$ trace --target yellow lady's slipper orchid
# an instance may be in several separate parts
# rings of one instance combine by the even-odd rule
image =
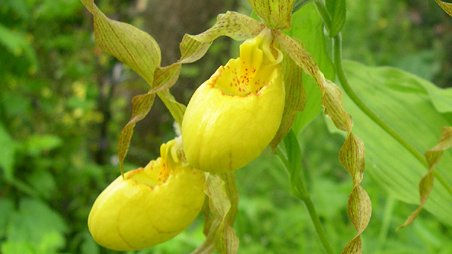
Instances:
[[[270,30],[266,29],[257,36],[242,43],[240,47],[240,57],[229,61],[225,66],[221,66],[213,75],[196,90],[187,107],[182,125],[183,146],[188,162],[195,167],[206,171],[218,173],[240,168],[259,156],[275,135],[280,124],[284,107],[285,92],[281,69],[282,53],[272,46],[272,36]]]
[[[173,140],[161,146],[161,158],[150,162],[145,168],[141,168],[127,172],[123,177],[119,177],[108,186],[99,196],[96,200],[89,215],[88,222],[89,229],[96,242],[105,247],[116,250],[133,250],[142,249],[165,241],[175,236],[188,226],[196,218],[203,204],[204,198],[204,173],[194,169],[179,160],[175,146],[176,141]]]

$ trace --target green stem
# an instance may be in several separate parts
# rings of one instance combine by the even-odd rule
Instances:
[[[373,121],[400,144],[417,159],[420,163],[426,167],[428,167],[427,161],[422,154],[413,147],[410,143],[405,140],[393,129],[388,125],[369,108],[365,104],[357,95],[351,87],[344,73],[342,62],[342,42],[341,33],[339,33],[333,37],[333,60],[337,76],[345,92],[350,98],[360,109],[364,113]],[[331,21],[324,5],[319,1],[315,1],[316,6],[322,18],[327,29],[330,30],[331,25]],[[440,183],[452,195],[452,187],[442,175],[436,171],[433,173]]]
[[[412,146],[407,142],[394,130],[389,126],[380,118],[364,104],[364,103],[357,95],[351,87],[347,79],[343,70],[342,61],[342,42],[341,35],[339,34],[333,38],[334,46],[334,63],[336,67],[337,76],[344,90],[347,94],[358,107],[371,119],[391,136],[395,139],[403,146],[420,162],[425,166],[427,166],[427,163],[424,157]]]
[[[311,199],[309,195],[306,197],[308,198],[302,199],[309,213],[311,219],[314,225],[316,231],[327,253],[330,254],[334,253],[334,252],[328,240],[324,231],[318,215]]]
[[[327,236],[323,228],[318,215],[311,198],[310,194],[305,186],[304,181],[303,172],[303,168],[294,169],[290,169],[291,164],[280,147],[278,146],[276,153],[283,163],[290,176],[292,170],[296,170],[300,173],[299,177],[301,178],[299,182],[297,182],[298,186],[297,187],[298,193],[294,191],[294,195],[302,201],[303,201],[308,211],[310,218],[313,223],[316,232],[327,254],[333,254],[334,252],[332,247],[328,240]]]
[[[299,174],[302,179],[298,182],[299,186],[298,190],[300,191],[300,195],[299,196],[297,195],[298,198],[303,201],[307,209],[312,222],[313,222],[316,232],[322,244],[325,249],[326,253],[330,254],[334,253],[333,249],[330,244],[326,235],[325,231],[324,231],[318,215],[311,198],[310,194],[304,185],[303,174]],[[303,172],[303,170],[301,167],[298,171]]]

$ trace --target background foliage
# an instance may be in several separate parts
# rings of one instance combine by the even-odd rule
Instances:
[[[87,230],[86,219],[91,205],[97,195],[118,173],[115,154],[117,137],[129,114],[129,102],[132,95],[143,92],[146,85],[128,69],[93,47],[91,19],[78,0],[3,0],[0,4],[0,253],[110,253],[93,242]],[[395,1],[383,0],[370,3],[362,1],[348,1],[347,20],[343,31],[345,56],[371,66],[389,65],[409,71],[442,87],[451,86],[452,26],[450,19],[433,1]],[[320,253],[322,249],[302,203],[291,196],[288,178],[280,161],[267,150],[259,159],[237,173],[241,200],[235,227],[241,241],[240,253]],[[354,112],[350,105],[356,128],[360,126],[382,143],[369,147],[371,160],[364,184],[372,199],[374,209],[371,223],[363,235],[365,253],[448,253],[452,251],[450,218],[439,219],[426,211],[408,228],[395,232],[396,228],[416,206],[397,201],[405,195],[405,202],[416,202],[410,194],[402,194],[407,189],[388,189],[378,168],[407,167],[399,157],[387,162],[376,157],[391,145],[375,127],[367,127],[366,118]],[[330,133],[324,119],[316,116],[321,107],[318,101],[311,100],[309,105],[314,113],[305,119],[315,119],[309,126],[306,120],[297,122],[309,189],[334,248],[339,250],[355,234],[346,214],[346,202],[350,188],[350,179],[337,161],[337,152],[343,139],[341,135]],[[158,1],[98,1],[100,6],[109,16],[145,28],[157,38],[163,52],[177,52],[177,42],[181,39],[169,36],[148,13],[160,8]],[[147,120],[139,124],[128,158],[128,168],[144,164],[155,157],[159,144],[173,136],[171,118],[161,106],[155,108]],[[321,21],[311,4],[306,4],[294,16],[294,28],[290,33],[304,42],[328,76],[334,75],[326,49],[332,46],[324,39]],[[186,102],[195,87],[205,79],[236,50],[227,40],[219,40],[202,62],[184,68],[176,93],[180,100]],[[422,87],[412,90],[414,97],[397,97],[404,88],[395,91],[395,104],[420,122],[452,123],[451,108],[441,111],[441,121],[431,101],[431,92]],[[177,36],[187,33],[198,33],[207,28],[206,21],[229,8],[251,13],[245,2],[228,0],[209,4],[204,1],[191,5],[206,6],[203,15],[175,15],[168,23],[174,22]],[[352,82],[366,99],[383,117],[391,100],[365,90],[380,84],[377,78],[398,71],[374,69],[348,61],[346,68]],[[202,224],[200,219],[174,240],[138,253],[187,253],[203,242]],[[419,136],[412,122],[401,122],[389,113],[387,120],[402,130],[413,130],[407,135]],[[440,131],[432,127],[429,139],[420,138],[419,146],[428,149],[439,136]],[[416,118],[416,99],[422,97],[425,105],[423,120]],[[181,2],[174,0],[171,12],[185,13],[190,9]],[[419,169],[411,182],[415,184],[423,171]],[[316,98],[316,89],[310,89],[311,98]],[[359,73],[372,73],[375,77],[363,76]],[[309,77],[304,82],[309,86]]]

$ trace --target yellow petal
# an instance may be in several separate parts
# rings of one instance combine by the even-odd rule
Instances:
[[[283,79],[280,68],[283,54],[271,46],[272,38],[270,30],[265,30],[255,38],[245,41],[240,47],[240,57],[229,61],[225,66],[221,66],[210,79],[205,82],[196,90],[187,107],[182,124],[183,147],[188,161],[191,165],[202,170],[219,173],[240,168],[259,156],[275,135],[281,121],[285,96]]]
[[[127,172],[122,179],[121,175],[103,191],[96,200],[89,215],[88,222],[89,229],[94,239],[101,245],[107,248],[117,250],[137,250],[152,246],[170,239],[189,226],[199,213],[204,201],[204,177],[203,173],[179,162],[174,156],[172,147],[174,140],[161,146],[161,158],[150,162],[145,168],[141,168]]]

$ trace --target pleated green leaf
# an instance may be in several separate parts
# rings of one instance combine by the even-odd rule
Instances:
[[[273,29],[284,29],[290,27],[291,15],[293,8],[294,0],[248,0],[254,11],[263,19],[265,24],[269,27]]]
[[[368,107],[376,113],[406,140],[412,144],[421,154],[437,144],[443,127],[452,125],[452,89],[439,89],[429,82],[406,72],[394,68],[384,67],[368,67],[358,63],[347,61],[344,67],[351,86]],[[388,192],[401,201],[413,204],[419,204],[419,183],[424,175],[428,172],[426,167],[416,159],[401,145],[379,127],[355,106],[349,98],[345,97],[346,110],[352,115],[355,122],[354,131],[366,142],[366,171]],[[447,190],[452,182],[452,155],[451,151],[445,151],[435,170],[444,177],[447,182],[441,183],[435,179],[435,183],[425,204],[425,209],[435,215],[444,223],[452,225],[450,217],[452,210],[451,193]]]

